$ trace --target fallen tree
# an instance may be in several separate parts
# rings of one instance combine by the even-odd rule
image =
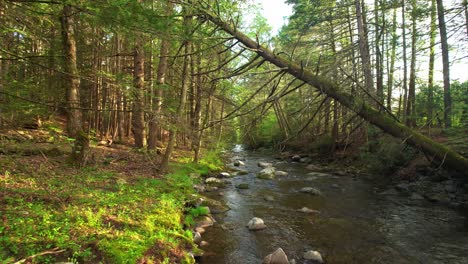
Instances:
[[[304,68],[299,64],[289,61],[266,48],[239,31],[232,25],[222,20],[217,16],[210,13],[206,10],[200,10],[203,17],[210,21],[223,30],[235,38],[249,49],[262,57],[267,61],[279,67],[296,78],[318,89],[323,93],[335,99],[348,108],[355,112],[364,119],[374,125],[380,128],[385,132],[393,136],[398,138],[424,152],[432,161],[437,162],[446,169],[458,172],[466,176],[468,173],[468,160],[458,153],[443,145],[402,124],[394,119],[387,113],[381,112],[368,104],[361,99],[344,91],[336,84],[323,77],[315,75],[314,73]]]

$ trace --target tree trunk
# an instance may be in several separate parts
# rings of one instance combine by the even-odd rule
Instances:
[[[72,7],[66,4],[63,8],[61,18],[60,16],[61,24],[63,49],[65,54],[66,89],[67,101],[67,107],[66,111],[67,117],[67,131],[69,136],[75,139],[71,157],[74,164],[80,166],[85,166],[86,161],[89,150],[89,141],[88,136],[83,129],[82,115],[80,101],[80,79],[77,64],[77,59],[76,44],[73,25],[74,25]]]
[[[358,28],[359,42],[359,46],[362,63],[363,73],[364,71],[365,86],[366,90],[372,93],[374,92],[373,83],[372,71],[371,67],[369,47],[367,34],[365,28],[365,23],[363,14],[362,10],[364,10],[364,3],[361,3],[361,0],[355,0],[356,15]]]
[[[408,94],[407,79],[407,64],[406,57],[407,59],[406,46],[407,48],[406,41],[406,28],[405,9],[406,11],[405,4],[405,0],[402,0],[402,40],[403,48],[402,46],[403,52],[403,101],[399,113],[399,118],[403,117],[402,120],[406,120],[406,111]]]
[[[402,139],[409,144],[421,150],[434,160],[440,162],[442,166],[448,169],[457,171],[464,175],[467,175],[468,169],[468,160],[456,152],[437,142],[436,142],[396,121],[387,114],[383,113],[367,104],[360,98],[343,91],[335,84],[320,76],[317,76],[312,72],[302,67],[298,64],[288,61],[280,56],[261,46],[255,41],[251,39],[234,27],[224,22],[214,15],[202,10],[208,19],[238,40],[247,47],[251,49],[268,61],[281,68],[298,79],[307,83],[340,102],[342,105],[347,107],[372,124],[380,128],[384,131],[398,138]]]
[[[412,30],[411,37],[412,41],[411,46],[411,51],[410,74],[408,97],[406,111],[406,124],[411,127],[416,127],[415,106],[415,91],[416,73],[415,68],[416,70],[416,43],[417,39],[416,24],[416,0],[412,0],[412,9],[411,13],[412,21]]]
[[[162,106],[162,102],[164,90],[164,86],[166,82],[166,74],[168,66],[168,57],[170,50],[170,41],[169,34],[161,39],[160,50],[160,58],[157,71],[156,82],[156,90],[153,96],[153,102],[152,117],[149,122],[148,149],[155,149],[157,146],[159,131],[161,128],[161,122],[162,118],[161,114]],[[168,2],[166,11],[167,15],[172,15],[172,3]]]
[[[182,71],[182,79],[181,92],[179,100],[179,104],[177,110],[175,114],[175,127],[171,127],[169,130],[169,142],[168,142],[161,166],[161,171],[163,172],[167,171],[168,166],[169,162],[175,143],[177,136],[177,129],[180,129],[181,123],[183,118],[187,94],[190,84],[190,79],[189,72],[190,74],[191,57],[192,49],[191,51],[192,42],[190,39],[186,39],[184,45],[185,49],[184,50],[185,54]],[[184,27],[186,30],[187,38],[190,38],[189,34],[192,18],[193,17],[187,16],[184,19]]]
[[[392,23],[391,36],[392,34],[391,43],[391,44],[390,66],[388,76],[387,98],[387,108],[391,111],[393,85],[394,77],[395,66],[396,50],[398,36],[396,33],[397,23],[397,19],[396,21],[397,15],[396,9],[395,7],[393,14]]]
[[[145,99],[144,94],[145,85],[144,76],[144,63],[145,59],[143,47],[141,40],[137,39],[134,51],[134,81],[133,104],[132,127],[132,131],[134,135],[135,143],[135,148],[143,148],[145,144],[145,132],[144,109],[144,103]]]
[[[434,73],[435,53],[436,29],[437,31],[436,20],[436,0],[431,0],[431,11],[430,18],[431,16],[430,35],[430,47],[429,62],[428,85],[428,92],[427,107],[427,111],[428,125],[432,127],[433,121],[433,111],[434,101],[433,96],[434,98]]]
[[[446,27],[444,13],[444,8],[442,0],[437,0],[437,8],[439,25],[439,29],[442,49],[443,69],[444,94],[444,122],[445,128],[451,127],[451,110],[452,104],[451,100],[450,87],[449,54],[448,48]]]
[[[374,3],[375,26],[375,57],[376,79],[376,88],[377,98],[380,103],[383,103],[384,99],[383,98],[383,58],[381,49],[380,45],[383,28],[380,30],[381,24],[380,26],[379,12],[378,12],[381,7],[379,4],[381,0],[375,0]],[[384,11],[381,12],[384,13]]]

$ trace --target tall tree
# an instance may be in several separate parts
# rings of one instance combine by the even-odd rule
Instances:
[[[397,11],[394,7],[393,14],[391,32],[391,46],[390,63],[388,71],[387,92],[387,107],[391,112],[392,102],[392,97],[394,78],[395,65],[396,55],[396,51],[398,36],[396,33],[397,23]]]
[[[83,129],[83,117],[81,109],[80,96],[80,78],[77,66],[77,56],[74,23],[74,13],[71,5],[64,5],[60,19],[61,23],[63,49],[65,57],[66,87],[66,93],[67,107],[66,111],[67,117],[67,131],[69,136],[75,139],[72,154],[72,159],[74,163],[80,166],[85,165],[89,149],[89,140],[87,134]]]
[[[145,133],[145,114],[144,110],[145,98],[145,82],[144,77],[145,73],[144,69],[145,59],[141,36],[137,36],[137,38],[134,50],[134,79],[133,102],[132,125],[132,131],[134,135],[135,143],[135,147],[140,148],[144,147],[146,138]]]
[[[428,91],[427,108],[428,124],[431,125],[433,124],[433,119],[434,97],[434,74],[435,54],[436,36],[437,32],[436,11],[437,9],[436,4],[436,0],[431,0],[430,24],[430,34],[429,61],[428,84]]]
[[[374,92],[374,89],[372,73],[370,56],[368,38],[367,31],[365,27],[366,23],[364,13],[365,8],[364,6],[364,2],[361,2],[361,0],[355,0],[356,18],[357,19],[359,42],[359,47],[364,75],[365,85],[366,90],[372,93]]]
[[[442,50],[443,70],[444,95],[444,124],[446,128],[451,127],[451,111],[452,103],[450,91],[450,74],[449,51],[447,35],[444,10],[443,1],[441,0],[436,0],[437,4],[437,9],[439,25],[439,29],[441,45]]]
[[[416,0],[411,0],[411,4],[412,8],[411,12],[412,26],[411,39],[412,43],[411,44],[411,52],[410,73],[410,77],[408,91],[408,96],[406,110],[406,124],[411,127],[416,127],[415,107],[416,97],[415,91],[416,79],[416,53],[417,31],[416,23],[417,17],[417,5]]]

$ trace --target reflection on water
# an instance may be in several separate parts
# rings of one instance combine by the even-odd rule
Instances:
[[[198,262],[205,264],[237,264],[262,263],[262,258],[281,246],[291,259],[300,260],[304,251],[311,249],[319,250],[327,263],[461,263],[468,263],[468,235],[467,218],[454,210],[427,204],[423,206],[409,206],[404,204],[404,198],[389,198],[376,194],[375,187],[370,184],[347,176],[310,178],[303,164],[293,163],[274,164],[279,169],[289,172],[289,176],[283,177],[276,180],[258,180],[254,174],[260,170],[257,166],[258,161],[274,162],[270,154],[246,152],[238,144],[233,150],[237,156],[246,158],[246,169],[251,173],[231,179],[233,184],[225,189],[223,198],[232,209],[228,212],[215,216],[218,222],[215,226],[207,230],[202,238],[210,243],[205,249],[205,254]],[[245,226],[253,216],[262,218],[268,227],[262,231],[251,232]],[[309,186],[319,188],[324,196],[315,196],[299,192],[300,188]],[[321,214],[305,214],[296,210],[303,207],[319,210]],[[240,183],[248,183],[251,189],[240,190],[233,187]],[[274,201],[266,201],[264,196],[272,196]],[[215,192],[212,196],[220,199]]]

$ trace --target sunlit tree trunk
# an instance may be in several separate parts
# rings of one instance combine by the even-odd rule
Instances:
[[[431,19],[430,30],[430,43],[429,62],[428,85],[428,90],[427,109],[427,113],[428,123],[430,127],[433,123],[433,117],[434,95],[434,74],[435,52],[436,36],[437,32],[436,17],[436,0],[431,0],[431,13],[430,15]]]
[[[406,124],[411,127],[416,127],[415,106],[415,93],[416,73],[415,68],[416,70],[416,43],[417,39],[416,22],[416,0],[412,0],[411,5],[412,3],[411,19],[412,17],[412,28],[411,37],[412,41],[411,45],[411,49],[412,55],[411,53],[410,72],[410,76],[408,94],[407,104],[406,111]]]

